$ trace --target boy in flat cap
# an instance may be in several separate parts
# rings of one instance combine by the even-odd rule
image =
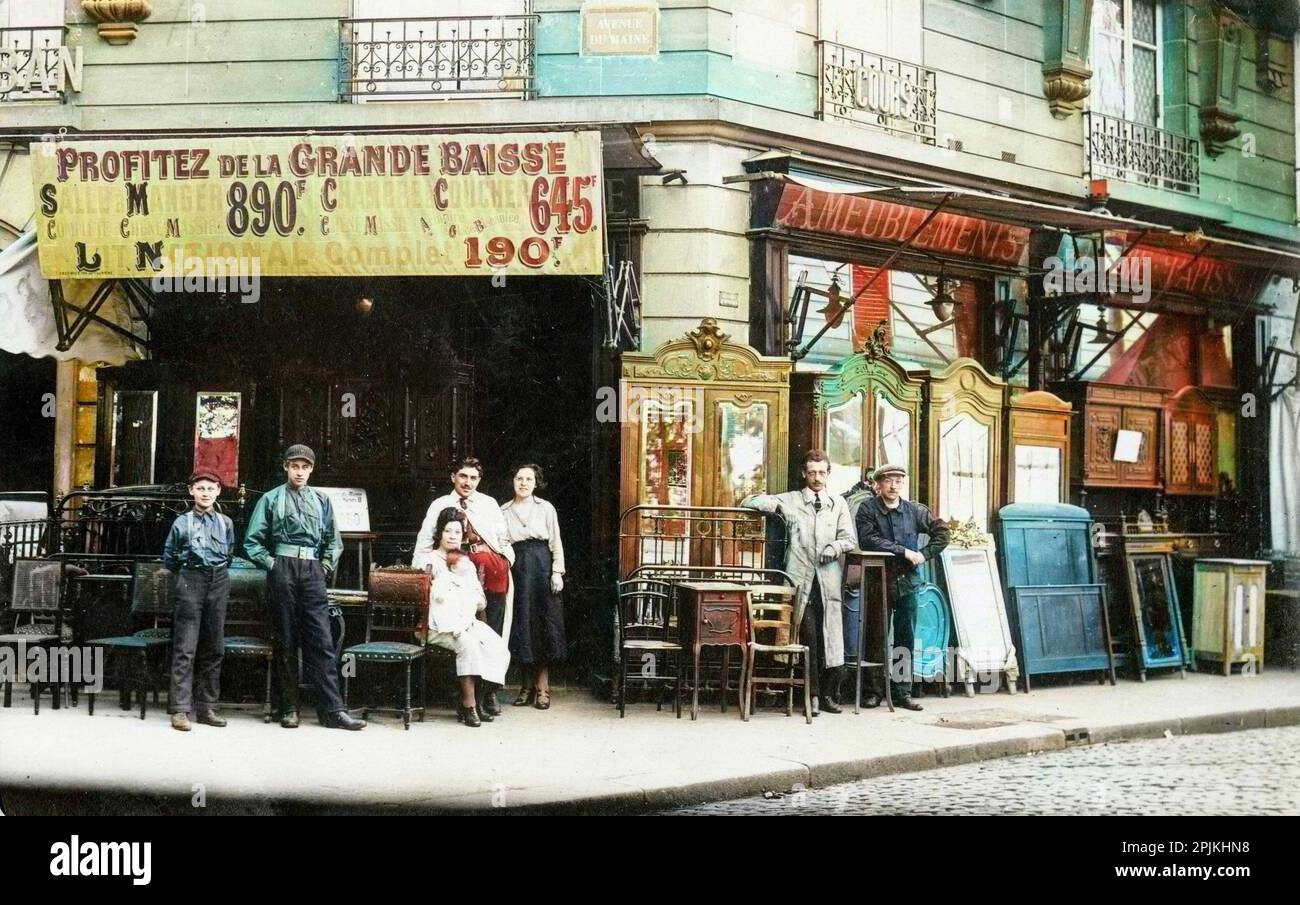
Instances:
[[[199,470],[188,481],[193,507],[175,520],[165,541],[162,567],[176,575],[170,687],[170,709],[173,729],[190,732],[192,710],[198,723],[223,728],[228,722],[216,712],[224,647],[224,626],[229,590],[228,566],[233,555],[234,533],[232,519],[213,510],[214,504],[221,490],[221,481],[212,471]]]
[[[911,699],[910,653],[914,645],[915,623],[915,598],[908,593],[920,583],[919,566],[940,554],[948,546],[950,534],[946,522],[932,515],[927,506],[902,498],[907,471],[900,465],[886,464],[878,467],[873,475],[877,495],[860,505],[855,518],[860,550],[892,553],[894,558],[887,571],[889,595],[893,609],[893,647],[909,652],[907,672],[892,687],[894,706],[917,712],[923,708]],[[867,707],[879,706],[880,694],[873,693],[866,703]],[[921,535],[928,536],[928,542],[922,548]]]
[[[312,449],[297,443],[284,452],[286,483],[269,491],[258,502],[250,518],[244,545],[247,558],[268,570],[268,587],[277,642],[275,658],[281,727],[296,729],[299,725],[296,661],[300,645],[308,682],[315,689],[320,723],[330,728],[360,730],[367,724],[349,715],[342,696],[328,609],[327,584],[343,547],[329,497],[307,486],[316,459]]]

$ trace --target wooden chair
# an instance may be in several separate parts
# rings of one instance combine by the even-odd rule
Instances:
[[[786,688],[786,716],[793,715],[794,689],[802,687],[805,721],[811,725],[810,666],[809,648],[799,643],[799,623],[793,601],[793,588],[757,588],[751,593],[750,614],[750,638],[743,690],[743,716],[747,721],[754,709],[758,686],[779,686]],[[759,653],[770,658],[770,663],[763,664],[761,673],[757,664]],[[802,660],[802,676],[796,675],[796,660]]]
[[[175,608],[175,574],[162,568],[161,560],[135,562],[131,578],[131,618],[136,624],[146,620],[150,625],[131,634],[91,639],[85,642],[88,646],[103,648],[106,654],[113,653],[131,655],[129,659],[118,659],[118,679],[121,709],[130,709],[132,686],[139,696],[141,720],[146,718],[148,694],[152,688],[156,704],[158,697],[157,680],[170,674],[171,623]],[[88,690],[89,715],[94,716],[96,692]],[[162,670],[154,670],[154,662],[160,654],[165,658]],[[127,675],[133,662],[139,664],[133,675]],[[121,578],[124,582],[127,576],[99,576],[103,578]],[[89,581],[97,576],[84,576]]]
[[[425,645],[414,643],[417,631],[426,621],[431,583],[431,568],[415,569],[404,567],[371,567],[367,599],[366,636],[364,643],[345,648],[344,663],[398,664],[405,668],[405,690],[402,707],[385,707],[367,704],[362,712],[365,719],[371,711],[402,713],[404,729],[409,730],[412,715],[417,713],[423,723],[426,706],[425,695]],[[412,705],[412,686],[413,664],[419,664],[418,681],[420,692],[418,707]],[[344,670],[344,692],[345,706],[348,699],[348,670]],[[377,634],[406,640],[376,640]]]
[[[0,635],[0,648],[13,648],[17,654],[20,646],[47,648],[47,665],[53,661],[48,652],[63,644],[64,599],[64,564],[58,561],[18,558],[12,565],[13,580],[9,611],[13,618],[12,625]],[[54,682],[29,682],[35,713],[39,714],[40,698],[45,685],[54,685],[54,707],[58,709],[60,681]],[[12,701],[12,675],[4,678],[3,707],[10,708]],[[24,656],[15,656],[13,663],[25,662]]]
[[[619,649],[618,697],[620,718],[625,716],[627,683],[629,679],[651,685],[671,682],[673,686],[676,717],[681,718],[681,660],[683,648],[680,642],[676,609],[676,596],[666,582],[642,579],[618,581],[617,634]],[[671,660],[671,676],[662,675],[661,660]],[[644,668],[646,656],[652,658],[653,668],[647,673]],[[658,711],[662,709],[662,695],[656,701]],[[639,669],[638,674],[629,676],[629,669]]]
[[[265,668],[263,711],[264,723],[272,720],[272,684],[274,653],[269,620],[269,593],[267,583],[267,573],[247,560],[238,559],[233,561],[228,571],[230,583],[229,595],[224,626],[223,663],[229,660],[262,660]]]

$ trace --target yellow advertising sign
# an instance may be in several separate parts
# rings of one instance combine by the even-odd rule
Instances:
[[[112,278],[253,269],[264,276],[599,274],[603,263],[603,194],[599,131],[512,134],[276,136],[73,142],[44,145],[33,156],[40,267],[47,278]]]

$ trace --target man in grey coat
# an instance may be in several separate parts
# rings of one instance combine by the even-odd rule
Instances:
[[[803,469],[805,488],[776,495],[758,494],[742,500],[742,506],[782,517],[787,527],[787,547],[785,569],[797,584],[799,601],[803,604],[802,642],[808,646],[813,660],[810,670],[812,681],[811,694],[817,696],[820,711],[835,714],[841,712],[837,699],[839,681],[844,665],[843,629],[841,607],[844,555],[858,544],[847,501],[826,489],[831,465],[823,450],[810,450],[805,457]]]

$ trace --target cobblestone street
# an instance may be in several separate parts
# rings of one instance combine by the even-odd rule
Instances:
[[[1057,815],[1300,815],[1300,726],[1094,745],[861,781],[826,788],[781,793],[780,797],[755,797],[666,812],[679,815],[970,815],[974,814]]]

